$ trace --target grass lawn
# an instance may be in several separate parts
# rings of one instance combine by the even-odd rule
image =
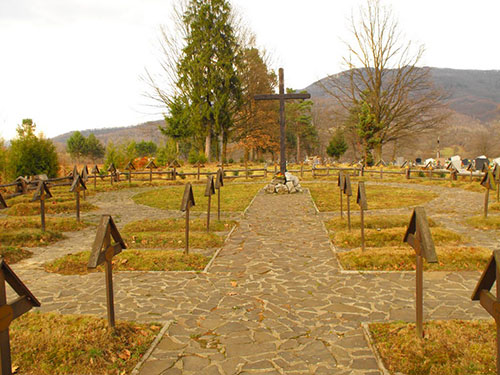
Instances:
[[[8,264],[13,264],[18,262],[24,259],[31,257],[33,253],[31,251],[23,249],[19,247],[8,246],[0,245],[0,254]]]
[[[377,185],[367,185],[366,190],[368,206],[369,210],[380,209],[388,209],[421,205],[437,197],[435,193],[426,191]],[[340,209],[339,194],[339,189],[336,184],[304,183],[303,186],[310,189],[311,194],[319,210],[323,212],[328,211],[337,211]],[[356,203],[357,185],[356,181],[351,181],[353,196],[350,198],[351,210],[356,211],[360,209]],[[343,199],[343,210],[347,209],[347,198],[344,194]]]
[[[127,224],[120,233],[129,248],[113,259],[114,269],[120,271],[202,271],[212,258],[196,253],[184,255],[182,251],[185,245],[184,219],[173,219],[151,220],[146,219]],[[206,249],[222,247],[227,234],[236,223],[235,221],[222,221],[212,220],[211,225],[211,233],[206,232],[206,221],[202,218],[190,220],[190,248]],[[83,274],[88,272],[87,265],[90,253],[88,251],[75,254],[69,254],[44,265],[46,271],[64,274]]]
[[[77,223],[75,219],[59,218],[52,218],[46,217],[46,232],[41,231],[40,217],[34,217],[21,217],[0,219],[0,243],[4,246],[14,246],[33,247],[46,245],[64,238],[62,232],[76,231],[87,227],[89,224],[83,222]]]
[[[380,271],[406,271],[415,270],[416,266],[415,262],[416,258],[414,250],[407,244],[398,246],[390,246],[379,248],[373,248],[367,247],[364,253],[359,249],[338,253],[338,257],[344,269],[349,270]],[[482,271],[486,265],[491,254],[490,250],[483,248],[462,246],[436,245],[436,251],[438,259],[438,263],[428,263],[424,261],[424,270],[433,271],[462,271],[475,270]]]
[[[403,322],[385,323],[372,323],[369,327],[385,366],[392,373],[400,372],[405,374],[420,375],[477,375],[496,374],[496,329],[494,321],[468,321],[453,320],[449,321],[432,321],[424,323],[424,331],[426,336],[423,341],[416,338],[415,325]]]
[[[16,373],[34,375],[79,374],[114,374],[118,375],[130,373],[149,347],[161,328],[159,324],[140,324],[128,322],[117,322],[115,332],[108,329],[106,320],[90,316],[76,315],[62,315],[51,313],[30,312],[13,321],[10,327],[12,361],[13,367],[18,369]]]
[[[365,252],[361,251],[360,217],[352,217],[352,232],[347,231],[347,219],[334,218],[325,224],[336,247],[351,251],[337,253],[339,260],[344,268],[348,270],[371,270],[398,271],[415,269],[415,252],[409,245],[403,243],[403,238],[406,231],[406,226],[409,222],[410,215],[370,215],[365,218]],[[437,226],[435,222],[429,219],[431,233],[435,244],[439,262],[435,264],[424,263],[424,269],[434,271],[482,270],[486,264],[491,254],[489,250],[483,248],[464,246],[467,238],[453,231]]]
[[[203,270],[211,258],[200,254],[192,253],[185,255],[181,251],[175,250],[124,250],[113,259],[113,270],[118,271],[199,271]],[[69,254],[44,265],[44,269],[48,272],[57,273],[66,275],[83,274],[88,273],[87,266],[90,254],[90,251],[86,251],[75,254]],[[105,271],[101,265],[96,270],[102,272]]]
[[[490,215],[486,218],[483,217],[483,215],[478,215],[480,216],[475,216],[467,218],[466,221],[467,224],[476,228],[487,230],[490,229],[500,229],[500,216],[494,215]]]
[[[249,184],[227,183],[221,190],[221,211],[239,212],[244,210],[249,204],[253,198],[264,185],[258,184]],[[180,210],[180,206],[184,191],[184,186],[174,186],[168,188],[158,189],[137,194],[132,198],[136,203],[162,209],[173,210]],[[196,211],[206,212],[208,207],[208,199],[204,196],[205,188],[205,184],[193,185],[195,205],[191,210]],[[217,192],[212,197],[212,205],[211,212],[216,212],[217,208]]]

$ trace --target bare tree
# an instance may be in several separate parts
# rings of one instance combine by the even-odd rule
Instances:
[[[379,159],[383,145],[411,135],[417,135],[435,128],[449,115],[444,109],[445,94],[434,86],[428,68],[416,67],[424,52],[424,47],[420,46],[415,49],[411,42],[404,42],[397,22],[390,8],[380,5],[379,0],[367,0],[366,6],[360,10],[359,17],[351,16],[351,30],[354,42],[346,43],[348,55],[342,59],[348,71],[330,76],[324,82],[324,89],[340,103],[345,121],[352,116],[352,110],[366,101],[378,127],[376,136],[378,139],[376,149]]]

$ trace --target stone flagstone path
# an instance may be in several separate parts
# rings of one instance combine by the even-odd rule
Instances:
[[[360,327],[360,322],[399,320],[414,321],[414,275],[410,273],[345,273],[340,270],[321,220],[321,215],[316,215],[309,194],[278,196],[259,193],[239,226],[227,242],[208,273],[180,272],[119,272],[114,275],[116,312],[118,319],[143,321],[170,322],[165,335],[141,369],[140,375],[175,374],[338,374],[371,375],[379,374],[377,364]],[[42,302],[42,310],[66,313],[105,315],[105,298],[103,273],[96,273],[80,276],[67,276],[45,273],[37,256],[12,267]],[[479,276],[479,272],[425,273],[424,313],[427,319],[460,319],[489,318],[479,304],[470,302],[471,292]],[[105,207],[113,215],[125,206],[134,214],[129,217],[123,213],[123,223],[146,217],[165,217],[166,212],[137,205],[130,201],[130,193],[116,193],[120,208],[112,203]],[[85,237],[80,233],[69,234],[68,243],[80,239],[80,250],[87,250],[94,236]],[[59,243],[46,248],[43,260],[66,253]],[[73,251],[77,250],[79,244],[73,243]]]

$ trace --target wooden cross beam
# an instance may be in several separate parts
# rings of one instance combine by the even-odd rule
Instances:
[[[289,100],[308,99],[312,97],[309,93],[291,94],[285,94],[284,77],[284,73],[283,68],[279,68],[279,94],[273,94],[255,95],[253,100],[279,100],[280,106],[280,172],[284,175],[286,171],[286,163],[285,124],[285,100]]]

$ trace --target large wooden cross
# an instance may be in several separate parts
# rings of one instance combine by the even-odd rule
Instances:
[[[273,94],[255,95],[254,98],[256,100],[279,100],[280,104],[280,172],[284,175],[286,171],[286,158],[285,154],[286,150],[285,139],[285,100],[309,99],[312,96],[308,93],[292,94],[285,94],[284,83],[284,73],[283,68],[279,68],[279,94]]]

